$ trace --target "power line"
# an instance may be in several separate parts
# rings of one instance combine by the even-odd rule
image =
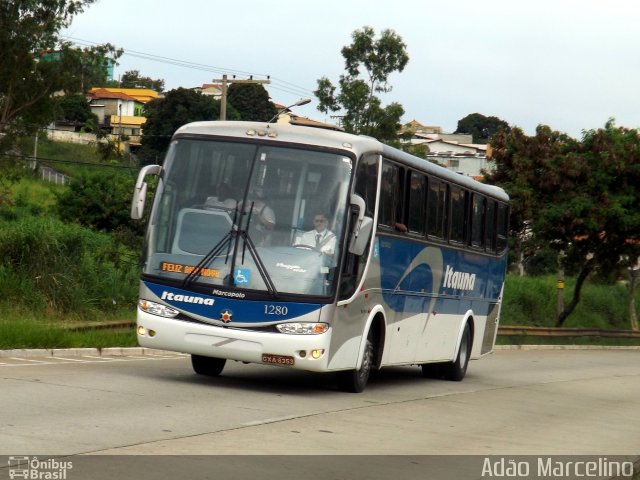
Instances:
[[[33,156],[18,154],[0,153],[0,156],[13,158],[22,161],[29,162],[38,161],[36,162],[51,163],[66,164],[80,166],[91,167],[106,168],[125,169],[133,171],[139,170],[135,167],[123,165],[103,164],[92,163],[75,160],[64,160],[41,157],[34,158]]]
[[[265,74],[234,69],[226,67],[221,67],[167,57],[123,48],[123,54],[134,57],[158,62],[190,69],[216,73],[229,73],[239,75],[258,77],[270,77],[272,81],[272,88],[287,93],[297,95],[308,96],[314,92],[309,89],[275,77]],[[68,36],[62,36],[65,38],[83,46],[89,46],[96,45],[99,43]]]
[[[227,99],[228,87],[229,84],[246,84],[250,85],[254,84],[259,85],[272,83],[268,76],[266,80],[257,80],[252,77],[248,80],[241,80],[233,78],[229,79],[227,74],[223,74],[222,79],[215,79],[211,81],[218,82],[222,82],[222,94],[220,110],[220,120],[226,120]]]

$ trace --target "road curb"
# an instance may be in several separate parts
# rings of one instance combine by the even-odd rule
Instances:
[[[513,350],[636,350],[640,351],[640,346],[610,346],[588,345],[496,345],[493,350],[506,350],[504,351]]]
[[[57,349],[22,349],[0,350],[0,358],[9,358],[16,357],[20,358],[43,357],[65,357],[88,356],[133,356],[158,355],[175,354],[175,352],[169,352],[161,350],[139,347],[110,347],[108,348],[79,348]]]
[[[175,352],[139,347],[110,347],[106,348],[77,348],[55,349],[22,349],[0,350],[0,358],[10,358],[14,357],[25,358],[95,356],[139,356],[168,355],[166,354],[180,355]],[[625,350],[640,351],[640,346],[604,346],[582,345],[496,345],[493,351],[511,351],[522,350],[526,351],[535,350],[545,351],[558,350]]]

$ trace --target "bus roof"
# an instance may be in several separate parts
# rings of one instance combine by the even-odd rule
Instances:
[[[485,184],[463,175],[451,171],[427,160],[414,156],[395,148],[389,146],[371,137],[355,135],[338,131],[281,123],[250,122],[236,121],[204,121],[190,123],[181,127],[175,132],[174,137],[187,136],[214,136],[244,138],[260,138],[277,143],[307,144],[318,147],[351,152],[358,158],[365,153],[378,153],[388,158],[472,190],[477,191],[506,202],[509,198],[505,191],[499,187]]]

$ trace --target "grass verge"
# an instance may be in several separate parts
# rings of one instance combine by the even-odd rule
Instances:
[[[49,318],[44,320],[30,316],[23,316],[19,318],[11,317],[0,320],[0,349],[21,349],[44,348],[48,349],[59,348],[85,348],[127,347],[138,346],[134,327],[111,329],[89,330],[75,331],[68,328],[73,323]]]
[[[498,335],[495,345],[568,345],[591,346],[640,346],[640,339],[636,338],[613,338],[591,337],[548,337],[524,335],[520,336],[504,336]]]

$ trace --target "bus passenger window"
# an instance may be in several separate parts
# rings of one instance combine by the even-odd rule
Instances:
[[[444,239],[444,231],[446,207],[446,183],[429,178],[428,187],[428,202],[427,200],[428,216],[427,230],[429,236]]]
[[[380,223],[393,228],[397,222],[401,222],[401,206],[400,183],[401,173],[399,167],[392,164],[384,163],[382,173],[382,182],[380,196],[380,212],[379,210]]]
[[[378,174],[378,156],[374,155],[367,155],[361,159],[357,169],[355,183],[354,192],[365,200],[366,210],[366,215],[372,217],[374,216]]]
[[[496,252],[496,201],[487,201],[486,218],[486,251],[494,253]]]
[[[450,189],[451,221],[450,230],[450,240],[457,243],[464,243],[465,237],[465,212],[466,214],[465,202],[466,192],[459,187],[451,186]]]
[[[484,236],[485,222],[485,198],[482,196],[477,194],[473,194],[471,217],[471,246],[479,248],[484,248],[485,234]]]
[[[407,209],[408,211],[408,226],[409,232],[424,235],[426,231],[426,207],[427,203],[426,198],[426,176],[412,171],[410,177],[409,201]]]
[[[508,206],[504,204],[498,204],[497,221],[497,251],[500,252],[504,251],[507,247],[508,228],[509,210]]]

